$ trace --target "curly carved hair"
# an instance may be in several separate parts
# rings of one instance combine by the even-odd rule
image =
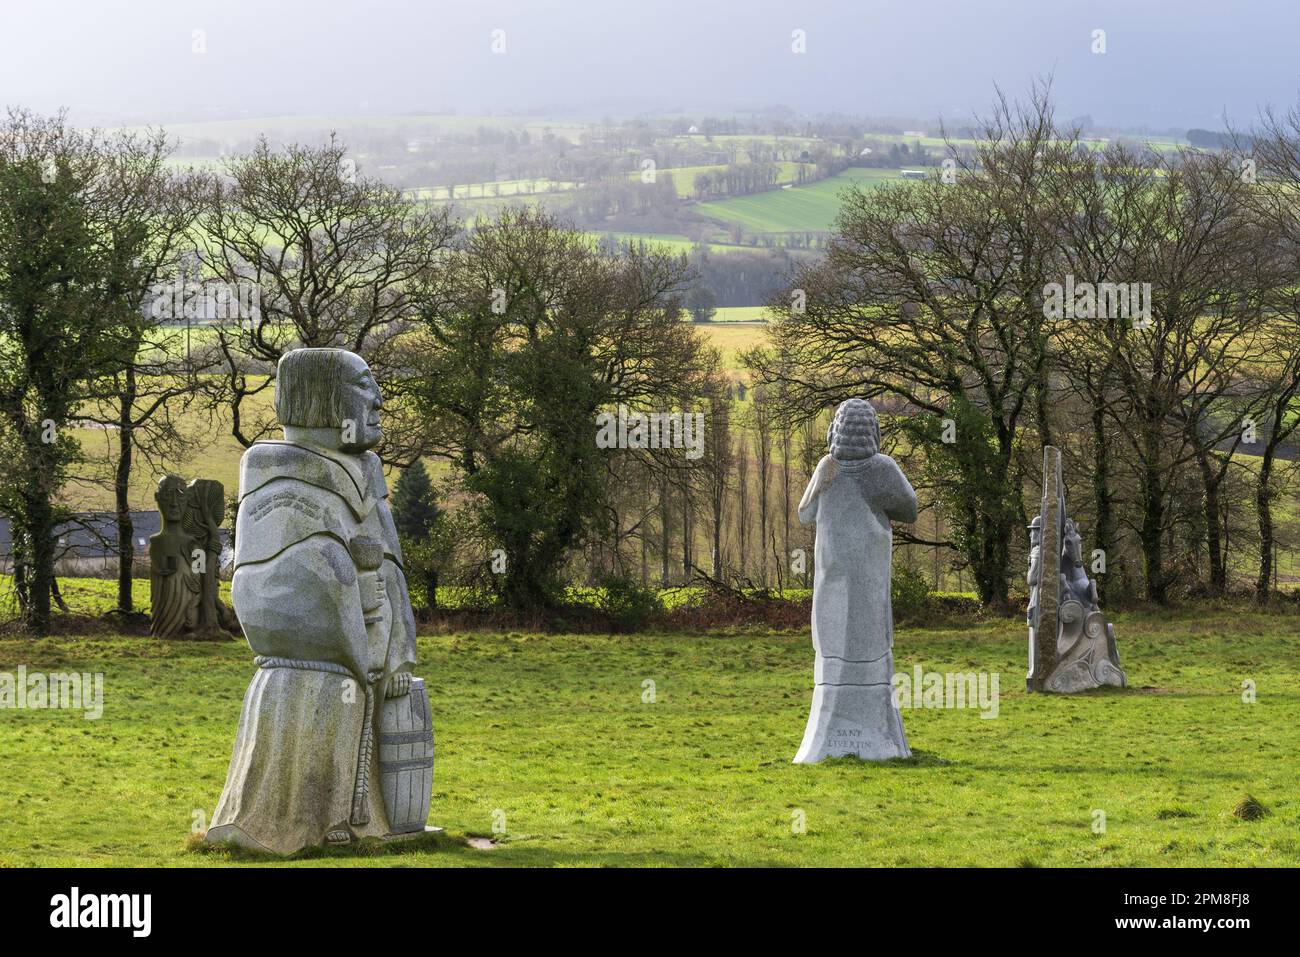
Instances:
[[[827,442],[832,458],[838,461],[857,461],[869,459],[880,450],[880,431],[877,415],[871,404],[865,399],[853,398],[845,401],[839,405],[828,428]]]

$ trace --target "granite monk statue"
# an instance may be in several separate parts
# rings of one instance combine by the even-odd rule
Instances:
[[[917,519],[917,495],[893,459],[879,451],[880,435],[876,412],[865,399],[849,399],[839,406],[828,431],[829,454],[820,460],[798,508],[803,524],[816,523],[815,570],[812,610],[812,639],[815,651],[815,683],[811,711],[795,763],[816,763],[827,757],[853,756],[873,761],[911,755],[893,691],[891,581],[893,521],[909,523]]]
[[[226,638],[239,629],[234,615],[219,599],[219,557],[221,549],[220,526],[225,510],[224,489],[220,481],[196,479],[187,484],[178,476],[169,473],[159,481],[155,496],[161,519],[161,529],[149,541],[151,588],[151,635],[160,638]]]
[[[342,845],[365,838],[394,839],[425,833],[431,793],[433,758],[432,726],[423,681],[411,677],[416,655],[414,621],[381,463],[371,450],[380,440],[381,392],[365,361],[345,350],[312,348],[290,351],[279,362],[274,403],[285,439],[255,443],[242,458],[232,592],[234,607],[258,667],[245,696],[227,779],[206,838],[282,854],[325,843]]]

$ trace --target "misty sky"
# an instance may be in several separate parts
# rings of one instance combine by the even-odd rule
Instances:
[[[800,3],[765,0],[425,0],[214,0],[0,0],[0,103],[49,111],[67,105],[76,121],[96,124],[167,122],[247,114],[397,112],[535,112],[597,116],[663,111],[721,115],[782,104],[809,113],[934,118],[958,123],[989,104],[995,82],[1017,95],[1035,78],[1052,72],[1061,116],[1092,115],[1098,123],[1161,128],[1220,127],[1223,113],[1247,124],[1263,104],[1292,105],[1300,88],[1300,0],[809,0]],[[1092,30],[1105,29],[1107,53],[1091,53]],[[791,53],[791,31],[806,31],[807,53]],[[193,30],[206,31],[206,53],[193,53]],[[491,52],[493,30],[504,30],[506,53]]]

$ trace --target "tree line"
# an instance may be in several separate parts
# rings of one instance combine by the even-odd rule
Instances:
[[[847,396],[868,396],[879,406],[891,452],[907,467],[930,510],[899,539],[937,550],[990,607],[1010,604],[1036,499],[1042,446],[1064,449],[1071,506],[1102,558],[1101,590],[1167,603],[1194,587],[1221,595],[1249,548],[1258,596],[1267,597],[1300,381],[1300,228],[1294,200],[1300,177],[1300,116],[1266,116],[1249,151],[1150,153],[1121,144],[1081,149],[1078,131],[1058,127],[1046,90],[1021,106],[999,98],[976,147],[953,151],[953,171],[847,193],[824,257],[789,259],[766,340],[745,354],[743,373],[727,369],[685,308],[702,270],[746,288],[757,264],[722,256],[698,264],[654,247],[610,247],[540,209],[511,208],[491,222],[462,223],[356,168],[341,142],[271,149],[264,140],[212,173],[174,168],[164,133],[105,135],[14,109],[0,128],[0,449],[11,465],[0,482],[0,508],[13,525],[14,591],[30,629],[50,629],[57,527],[74,516],[63,505],[70,484],[109,480],[118,506],[118,611],[132,613],[131,477],[183,457],[197,439],[191,423],[206,414],[245,446],[275,433],[269,405],[277,359],[296,346],[343,346],[366,357],[386,394],[384,460],[412,487],[434,465],[410,538],[413,579],[435,603],[437,581],[472,584],[515,608],[554,606],[574,583],[635,580],[660,586],[697,580],[785,589],[811,580],[811,535],[792,521],[794,503],[823,450],[826,411]],[[607,449],[595,443],[597,416],[614,409],[705,417],[699,449],[629,440]],[[230,308],[206,316],[201,340],[184,344],[171,290],[191,283]],[[113,449],[107,478],[72,433],[88,423],[105,428]]]
[[[1079,131],[1056,123],[1048,90],[1039,87],[1024,105],[999,97],[973,152],[954,150],[951,174],[845,194],[838,226],[823,260],[797,266],[790,288],[774,296],[771,342],[748,357],[759,381],[779,386],[792,414],[807,415],[854,394],[886,403],[892,437],[949,526],[952,561],[971,572],[983,603],[1005,605],[1023,553],[1027,520],[1037,512],[1043,445],[1063,448],[1072,505],[1096,551],[1093,570],[1103,593],[1139,595],[1161,605],[1193,590],[1221,596],[1229,589],[1230,556],[1252,568],[1256,595],[1267,598],[1274,573],[1277,502],[1291,476],[1278,466],[1296,431],[1300,360],[1300,267],[1296,200],[1300,169],[1300,117],[1265,114],[1248,150],[1150,152],[1114,142],[1103,149],[1081,148]]]
[[[479,542],[482,557],[502,550],[508,572],[491,580],[503,599],[519,606],[554,601],[574,552],[610,529],[611,464],[593,442],[597,412],[611,403],[694,410],[715,385],[718,357],[693,329],[681,305],[692,274],[684,258],[657,251],[602,252],[587,235],[541,211],[521,208],[468,228],[356,169],[341,142],[272,150],[264,140],[214,174],[174,169],[164,134],[108,135],[71,128],[64,116],[46,117],[12,109],[0,131],[0,440],[10,464],[0,487],[0,509],[11,520],[13,581],[22,615],[33,632],[48,631],[55,592],[56,527],[74,517],[62,503],[71,484],[102,480],[74,432],[89,422],[112,427],[118,507],[119,611],[132,612],[133,547],[128,495],[134,470],[181,457],[195,436],[180,418],[207,412],[245,446],[275,433],[269,403],[277,360],[293,347],[337,345],[365,356],[389,397],[383,458],[399,469],[418,460],[444,461],[454,470],[462,549]],[[190,299],[194,276],[202,297],[238,305],[209,318],[200,343],[181,344],[190,329],[177,323],[173,303]]]

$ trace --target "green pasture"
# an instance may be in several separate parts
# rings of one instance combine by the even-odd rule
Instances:
[[[724,223],[738,223],[746,230],[759,233],[769,232],[828,231],[839,211],[839,193],[850,185],[868,187],[899,179],[898,170],[852,167],[839,174],[810,184],[766,191],[756,194],[696,204],[693,208],[705,215]]]
[[[290,861],[287,866],[762,866],[766,865],[881,866],[1294,866],[1300,862],[1300,617],[1209,607],[1174,613],[1119,614],[1115,623],[1130,688],[1069,696],[1026,695],[1024,624],[1009,618],[942,628],[899,628],[894,649],[897,671],[998,674],[997,709],[915,708],[902,712],[914,757],[878,765],[844,758],[809,767],[791,765],[811,702],[812,654],[807,629],[620,636],[464,633],[422,636],[417,671],[427,681],[438,743],[431,821],[447,830],[414,846],[333,850]],[[0,745],[7,771],[0,785],[0,866],[241,866],[278,862],[231,852],[200,853],[186,847],[206,823],[221,791],[252,656],[244,643],[166,643],[145,638],[64,636],[42,640],[0,638],[0,672],[102,674],[103,716],[94,721],[73,710],[0,709]],[[1233,814],[1249,797],[1265,811],[1261,816]],[[1243,682],[1253,682],[1258,700],[1243,701]]]

